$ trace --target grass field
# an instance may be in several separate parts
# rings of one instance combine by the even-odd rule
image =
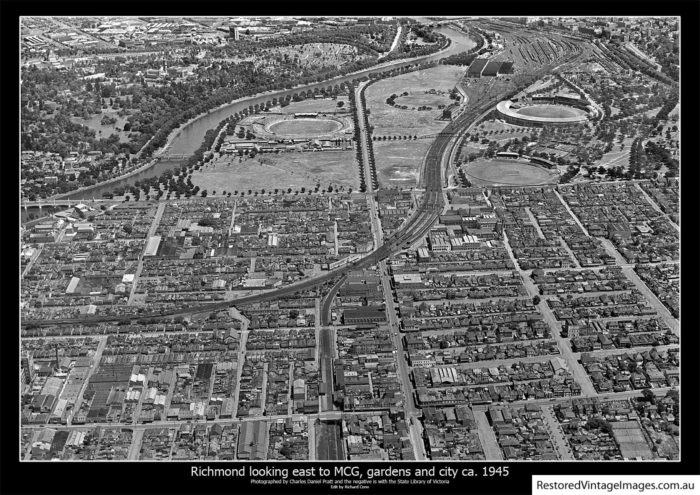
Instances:
[[[597,166],[602,166],[608,168],[619,166],[623,167],[625,170],[629,165],[629,158],[631,146],[633,139],[629,138],[625,138],[623,142],[624,146],[623,150],[616,139],[612,151],[604,154],[600,161],[595,164]]]
[[[474,143],[470,143],[464,145],[461,150],[457,157],[457,161],[465,161],[468,156],[473,153],[478,153],[486,149],[488,145],[483,145]]]
[[[478,160],[463,167],[468,178],[472,182],[476,185],[511,185],[515,186],[526,185],[531,185],[550,184],[558,182],[558,175],[554,172],[528,163],[523,161],[503,160]]]
[[[583,111],[575,108],[558,105],[532,105],[516,110],[516,113],[528,116],[550,118],[566,118],[575,117],[586,114]]]
[[[290,113],[288,114],[299,113],[314,112],[321,113],[343,111],[349,111],[348,96],[338,96],[337,99],[328,98],[318,99],[309,99],[297,102],[292,102],[288,105],[284,107],[277,106],[271,107],[270,111],[275,112]],[[339,102],[343,103],[342,107],[338,107]]]
[[[272,124],[269,128],[270,131],[278,135],[303,138],[306,137],[315,137],[325,135],[337,131],[342,128],[342,124],[338,121],[327,119],[295,119],[293,120],[285,120]]]
[[[414,94],[410,94],[406,96],[400,96],[395,100],[397,105],[403,105],[408,107],[409,109],[421,106],[429,106],[436,110],[439,105],[448,105],[453,101],[446,95],[423,93],[416,93]]]
[[[447,125],[447,121],[435,120],[442,115],[442,110],[437,109],[437,103],[432,111],[403,110],[388,105],[385,100],[393,94],[400,95],[404,92],[408,92],[410,96],[416,96],[436,98],[436,95],[428,95],[424,92],[433,89],[440,91],[450,91],[457,84],[465,70],[464,68],[443,65],[425,70],[417,71],[395,77],[382,80],[371,85],[365,92],[367,103],[367,107],[370,111],[369,119],[370,125],[374,126],[373,135],[412,135],[423,136],[437,133]],[[446,102],[451,102],[447,96],[438,96]],[[397,104],[406,104],[399,101],[409,97],[402,97],[397,99]]]
[[[359,189],[359,169],[355,162],[354,151],[334,151],[330,152],[288,152],[277,155],[258,155],[254,158],[225,155],[212,162],[192,175],[192,184],[206,190],[210,193],[215,190],[219,195],[223,192],[273,190],[277,188],[281,190],[299,190],[304,186],[306,190],[313,189],[319,181],[322,188],[327,189],[329,185],[336,187]]]
[[[380,142],[376,141],[373,143],[377,166],[378,179],[381,187],[415,187],[419,176],[419,171],[426,153],[432,141],[428,139],[420,139],[415,141],[402,141]]]

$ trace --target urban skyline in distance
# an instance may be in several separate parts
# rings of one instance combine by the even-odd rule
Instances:
[[[680,17],[193,16],[21,17],[20,308],[20,460],[25,461],[446,461],[678,461],[680,424],[680,168]]]

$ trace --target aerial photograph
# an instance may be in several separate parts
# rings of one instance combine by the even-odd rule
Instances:
[[[597,461],[680,461],[680,17],[317,16],[21,16],[19,22],[19,258],[19,323],[19,333],[18,411],[10,390],[9,422],[17,413],[20,463],[59,461],[275,461],[387,461],[403,469],[405,461]]]

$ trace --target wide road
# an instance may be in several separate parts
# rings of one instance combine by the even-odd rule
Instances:
[[[332,314],[331,309],[333,301],[340,288],[344,283],[347,277],[343,276],[331,289],[326,295],[323,299],[321,306],[320,315],[321,322],[322,326],[329,326],[332,320],[331,317]]]
[[[423,412],[417,407],[412,393],[413,389],[410,378],[411,374],[404,351],[401,335],[399,331],[400,325],[394,303],[389,272],[385,261],[381,261],[379,265],[383,291],[386,304],[386,311],[389,323],[389,334],[395,349],[398,372],[405,398],[403,407],[416,460],[425,460],[427,455],[423,438],[422,426],[419,420]]]

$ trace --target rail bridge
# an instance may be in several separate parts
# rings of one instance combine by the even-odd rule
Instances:
[[[33,201],[27,200],[22,200],[20,203],[21,208],[25,210],[29,208],[39,208],[40,210],[44,207],[58,207],[69,208],[81,204],[85,204],[107,202],[113,202],[112,200],[102,199],[81,200],[59,199],[48,199],[44,200],[37,200]]]

